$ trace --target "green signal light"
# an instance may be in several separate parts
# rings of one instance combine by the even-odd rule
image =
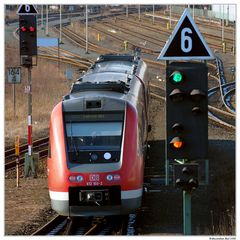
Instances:
[[[174,71],[173,76],[172,78],[175,83],[178,83],[182,81],[182,74],[179,72],[175,72]]]

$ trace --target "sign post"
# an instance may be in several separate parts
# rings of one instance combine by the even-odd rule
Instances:
[[[166,184],[169,185],[169,169],[170,161],[175,162],[174,167],[175,186],[182,190],[183,198],[183,233],[186,235],[191,235],[191,192],[198,187],[198,165],[197,160],[207,157],[208,127],[207,121],[208,117],[207,104],[207,92],[208,70],[206,64],[199,62],[189,62],[192,60],[198,60],[202,61],[211,60],[215,58],[197,27],[187,8],[185,9],[173,32],[163,48],[157,60],[166,60],[166,130],[167,134],[166,143],[166,151],[167,155],[165,160],[166,180]]]
[[[19,163],[20,147],[20,137],[18,134],[15,138],[15,148],[16,164],[16,185],[18,188],[19,184]]]

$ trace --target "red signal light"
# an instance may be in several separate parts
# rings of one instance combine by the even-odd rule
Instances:
[[[174,141],[173,146],[178,149],[182,147],[183,146],[183,142],[179,141],[180,142],[175,142]]]
[[[30,33],[31,32],[35,32],[35,28],[31,26],[29,28]]]
[[[23,26],[22,25],[21,30],[22,32],[26,32],[27,30],[27,28]]]
[[[182,148],[184,144],[183,140],[179,137],[175,137],[171,140],[170,145],[173,147],[171,148],[177,149],[181,149]]]

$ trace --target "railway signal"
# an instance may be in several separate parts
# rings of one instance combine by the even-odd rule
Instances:
[[[198,186],[198,164],[175,164],[174,167],[175,181],[175,185],[176,187],[186,191],[192,191],[192,190],[197,188]]]
[[[189,62],[192,60],[209,60],[216,59],[196,25],[189,11],[185,9],[173,32],[160,53],[158,60],[167,60],[166,75],[166,121],[167,129],[165,170],[166,168],[166,185],[169,185],[170,161],[173,160],[179,163],[191,162],[191,160],[203,159],[207,157],[208,139],[208,113],[207,102],[208,80],[208,70],[206,64],[199,62]],[[198,181],[189,179],[188,181],[184,180],[189,173],[189,169],[184,169],[185,166],[181,164],[174,174],[181,177],[176,180],[176,185],[183,189],[183,231],[185,235],[191,235],[191,189],[198,187]],[[181,61],[186,59],[186,63]]]
[[[28,68],[28,86],[29,90],[28,95],[28,146],[28,152],[25,156],[25,166],[27,169],[27,159],[31,160],[30,161],[32,167],[34,164],[33,158],[32,143],[32,82],[31,71],[33,64],[33,56],[36,60],[37,52],[37,31],[36,14],[38,14],[36,8],[32,5],[20,5],[17,12],[19,16],[19,39],[21,66]],[[28,174],[25,170],[25,176],[28,176]]]
[[[167,127],[167,159],[195,159],[206,158],[207,154],[208,140],[208,112],[207,108],[208,72],[207,66],[203,63],[183,62],[173,62],[167,66],[166,73],[166,86],[167,98],[166,96],[167,103],[166,107]]]
[[[34,15],[20,15],[19,18],[19,30],[20,50],[20,55],[25,56],[32,56],[37,55],[37,35],[36,16]]]

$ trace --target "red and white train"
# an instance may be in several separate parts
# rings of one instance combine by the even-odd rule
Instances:
[[[73,84],[69,95],[65,96],[61,102],[56,105],[51,114],[50,127],[50,144],[48,162],[48,184],[52,208],[61,215],[68,216],[95,216],[104,215],[127,214],[134,211],[141,206],[141,202],[143,191],[144,161],[147,147],[148,119],[148,85],[147,66],[138,56],[126,55],[115,55],[109,54],[100,56],[86,74]]]

